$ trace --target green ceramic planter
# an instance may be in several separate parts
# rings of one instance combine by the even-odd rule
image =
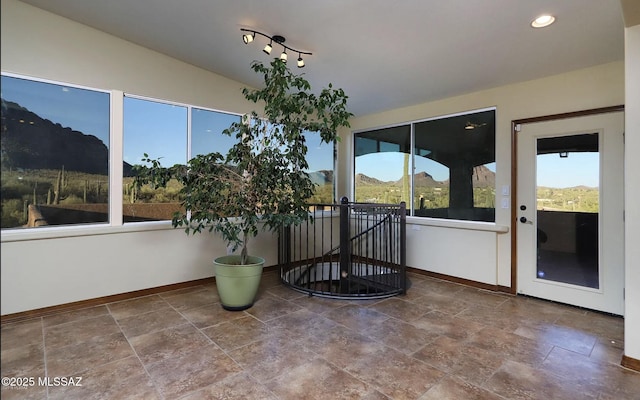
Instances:
[[[240,255],[229,255],[214,259],[216,285],[222,306],[225,310],[234,311],[239,311],[247,309],[253,305],[259,286],[262,275],[265,260],[261,257],[249,256],[247,265],[239,265]]]

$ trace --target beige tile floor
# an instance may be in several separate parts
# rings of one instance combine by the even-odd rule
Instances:
[[[303,295],[279,284],[276,273],[266,273],[257,302],[250,310],[229,313],[221,308],[214,284],[173,291],[2,326],[1,343],[2,399],[416,399],[571,399],[640,399],[640,374],[620,367],[623,344],[623,319],[534,299],[499,294],[412,274],[412,286],[405,296],[373,301],[331,300]],[[54,380],[63,377],[82,378],[77,386]],[[6,386],[6,378],[15,378],[8,383],[24,383],[25,388]]]

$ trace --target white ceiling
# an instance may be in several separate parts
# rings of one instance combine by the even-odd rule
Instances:
[[[249,85],[258,86],[261,80],[248,67],[253,60],[269,62],[271,57],[260,51],[268,41],[260,36],[250,45],[243,44],[240,28],[251,28],[267,34],[285,36],[287,46],[314,53],[305,57],[306,67],[300,70],[295,67],[296,54],[289,54],[291,67],[296,73],[301,72],[317,91],[329,83],[344,89],[349,97],[349,111],[361,115],[444,98],[525,80],[529,80],[624,59],[624,26],[620,0],[269,0],[22,0],[27,3]],[[530,28],[530,22],[543,12],[555,15],[556,23],[546,29]],[[275,44],[272,56],[280,54],[281,48]]]

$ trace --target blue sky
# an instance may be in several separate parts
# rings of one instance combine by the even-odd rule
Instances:
[[[187,161],[187,108],[185,107],[125,97],[124,108],[124,133],[125,137],[123,149],[123,155],[124,161],[133,164],[139,164],[143,156],[146,152],[152,159],[161,158],[160,162],[167,167],[178,163],[183,164]]]
[[[595,152],[588,153],[584,152],[569,152],[567,158],[561,158],[557,153],[541,155],[537,156],[537,185],[556,188],[573,187],[582,185],[590,187],[599,187],[599,153]]]
[[[161,163],[166,166],[185,162],[187,158],[187,108],[180,106],[176,106],[131,98],[125,98],[125,135],[124,160],[130,164],[139,163],[145,152],[152,158],[162,158]],[[223,130],[227,128],[234,122],[240,122],[240,116],[235,114],[229,114],[194,108],[192,120],[192,152],[203,154],[214,151],[220,151],[224,155],[237,139],[222,134]],[[307,158],[310,167],[309,171],[328,170],[333,169],[331,157],[333,152],[331,144],[321,143],[319,135],[315,134],[307,134],[308,153]]]
[[[3,100],[15,102],[35,113],[40,117],[84,133],[95,136],[108,145],[109,141],[109,94],[105,93],[70,87],[62,87],[56,84],[41,83],[23,79],[19,79],[2,76],[1,88]],[[82,113],[71,113],[67,111],[82,109]]]

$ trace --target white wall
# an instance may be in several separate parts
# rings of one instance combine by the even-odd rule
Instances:
[[[640,24],[625,29],[625,79],[626,83],[625,106],[625,248],[625,286],[626,290],[625,303],[625,355],[636,360],[640,360],[640,202],[640,179],[638,175],[640,168],[640,112]]]
[[[339,195],[351,196],[351,181],[353,174],[351,158],[352,131],[389,125],[483,108],[496,107],[496,188],[500,195],[503,185],[511,186],[511,120],[624,104],[624,62],[617,62],[541,79],[524,82],[442,100],[355,118],[351,122],[351,131],[343,131],[339,151]],[[432,221],[409,217],[408,238],[408,266],[500,286],[510,287],[511,283],[511,233],[510,209],[496,208],[496,225],[492,227],[484,223]],[[500,205],[503,197],[499,195],[495,204]]]
[[[449,227],[439,227],[407,223],[407,265],[413,267],[451,276],[462,278],[491,285],[496,285],[496,269],[497,263],[496,240],[497,232]],[[447,249],[451,249],[452,253]]]

